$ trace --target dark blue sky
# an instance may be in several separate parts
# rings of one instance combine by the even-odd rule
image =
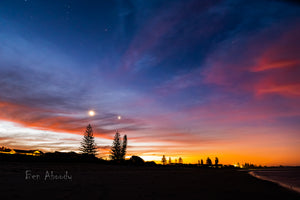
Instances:
[[[261,135],[273,134],[274,139],[267,139],[269,149],[260,148],[262,152],[274,151],[273,147],[284,132],[285,142],[280,146],[288,151],[300,150],[290,142],[300,140],[298,132],[300,114],[299,99],[300,5],[291,1],[235,1],[194,1],[190,0],[180,1],[75,1],[53,0],[49,1],[27,0],[1,0],[0,5],[0,106],[3,111],[0,118],[3,122],[13,122],[15,126],[21,126],[42,131],[54,131],[50,134],[69,133],[81,134],[87,123],[92,123],[100,143],[109,144],[101,139],[113,137],[115,129],[119,129],[133,139],[131,152],[148,156],[160,156],[162,149],[167,149],[163,152],[172,156],[183,155],[192,161],[199,152],[209,155],[217,155],[221,151],[228,162],[234,160],[232,153],[243,140],[249,150]],[[32,144],[18,136],[18,142],[12,144],[11,140],[16,140],[17,135],[8,136],[1,130],[3,145],[13,145],[26,148]],[[97,114],[92,118],[85,113],[92,108]],[[59,147],[48,141],[48,149],[52,150]],[[145,145],[153,145],[157,147],[145,151]],[[79,141],[76,138],[68,149],[74,150],[72,146]],[[46,145],[38,143],[33,147],[42,148]],[[122,115],[122,120],[117,120],[118,115]],[[252,158],[249,154],[245,153],[245,157]],[[30,137],[35,137],[41,139],[37,134]],[[223,152],[230,145],[228,152]],[[175,154],[174,149],[180,149]]]

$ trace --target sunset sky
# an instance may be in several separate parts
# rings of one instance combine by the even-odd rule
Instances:
[[[231,164],[248,162],[265,165],[300,165],[300,5],[294,1],[258,0],[199,1],[187,0],[178,1],[132,0],[81,1],[77,0],[0,0],[0,146],[23,149],[39,149],[43,151],[78,151],[85,128],[89,123],[93,126],[100,157],[107,157],[116,130],[128,137],[128,156],[138,155],[147,160],[161,160],[162,154],[174,160],[180,156],[185,163],[195,163],[201,159],[218,157],[221,164]],[[90,110],[95,111],[95,116],[87,115]]]

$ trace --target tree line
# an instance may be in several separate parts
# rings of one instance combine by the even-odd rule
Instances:
[[[125,160],[127,145],[127,135],[124,135],[122,139],[121,138],[120,134],[117,130],[116,133],[114,137],[113,143],[111,147],[110,156],[111,160],[113,160],[118,161]],[[81,143],[80,151],[85,155],[87,156],[94,157],[97,155],[97,146],[95,142],[93,134],[93,130],[90,124],[89,124],[86,128],[83,139]],[[198,165],[202,166],[203,165],[209,166],[213,166],[212,160],[208,157],[206,160],[206,164],[204,164],[203,159],[199,160],[198,161]],[[173,164],[170,156],[168,162],[164,154],[161,161],[163,165],[169,164]],[[180,156],[179,159],[175,159],[175,164],[183,164],[183,160]],[[215,161],[214,165],[218,167],[219,161],[218,157],[215,157]]]
[[[164,154],[161,161],[163,165],[170,164],[172,164],[173,163],[171,157],[169,157],[168,163],[166,158]],[[183,164],[183,160],[180,156],[177,161],[177,159],[175,159],[175,164]]]
[[[86,128],[83,139],[81,143],[80,151],[85,155],[89,157],[95,157],[97,154],[97,144],[95,143],[95,139],[94,139],[92,126],[89,124]],[[127,135],[124,135],[123,139],[120,138],[120,133],[117,131],[116,131],[110,153],[111,153],[110,158],[113,160],[125,160],[127,145]]]
[[[178,160],[176,158],[174,163],[173,163],[171,157],[169,157],[169,161],[167,162],[166,156],[164,154],[161,161],[163,165],[171,164],[183,164],[183,160],[180,156]],[[213,166],[212,160],[208,157],[206,160],[206,164],[205,165],[202,158],[200,162],[200,160],[198,160],[198,165],[200,165]],[[215,163],[214,165],[217,166],[219,165],[219,161],[218,157],[215,157]]]

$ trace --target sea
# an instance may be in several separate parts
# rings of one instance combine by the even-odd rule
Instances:
[[[300,193],[300,167],[281,167],[277,168],[268,168],[264,169],[252,170],[248,173],[255,177],[260,179],[269,181],[274,182],[282,186],[283,187],[293,190],[299,193]]]

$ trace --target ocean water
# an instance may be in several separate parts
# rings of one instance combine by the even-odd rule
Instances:
[[[285,167],[283,168],[274,168],[259,170],[252,170],[252,171],[248,173],[260,179],[261,179],[274,182],[282,186],[300,193],[300,167],[295,167],[287,168],[289,167]]]

